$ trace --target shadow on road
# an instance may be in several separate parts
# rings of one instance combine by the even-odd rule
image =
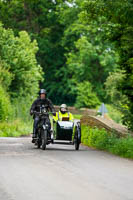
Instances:
[[[58,147],[49,146],[51,147],[47,146],[46,150],[42,150],[41,148],[39,149],[35,146],[28,148],[30,149],[38,151],[43,151],[41,152],[50,151],[58,151],[73,152],[78,152],[93,151],[97,151],[95,149],[91,149],[87,147],[83,146],[81,146],[81,147],[78,151],[74,149],[74,145],[71,149],[69,148],[67,148],[67,144],[65,148],[63,145],[63,147],[59,146],[61,147],[58,146]]]

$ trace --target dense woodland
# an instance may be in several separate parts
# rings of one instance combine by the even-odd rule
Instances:
[[[113,105],[118,110],[122,113],[123,121],[129,128],[133,129],[133,0],[70,0],[66,1],[62,0],[0,0],[0,121],[10,120],[14,118],[21,112],[21,116],[26,112],[33,100],[36,98],[39,88],[47,88],[48,96],[54,103],[58,105],[62,103],[78,107],[96,108],[102,102]]]

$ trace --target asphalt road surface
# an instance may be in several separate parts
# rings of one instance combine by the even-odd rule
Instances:
[[[86,147],[81,147],[79,151],[74,151],[74,146],[56,145],[49,145],[46,151],[36,149],[31,142],[31,138],[0,138],[0,200],[85,200],[133,200],[133,161],[117,157],[104,152],[90,149]]]

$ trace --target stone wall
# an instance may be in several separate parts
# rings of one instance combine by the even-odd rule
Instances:
[[[118,135],[119,136],[123,136],[123,137],[127,136],[129,132],[127,128],[119,124],[118,124],[112,120],[100,117],[92,116],[88,115],[84,115],[81,119],[81,124],[90,126],[91,127],[96,127],[102,129],[100,128],[105,128],[106,130],[110,132],[115,131]],[[133,135],[132,132],[131,134]]]

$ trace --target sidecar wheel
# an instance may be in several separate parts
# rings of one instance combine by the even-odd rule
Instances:
[[[77,138],[75,141],[75,150],[79,150],[79,146],[80,144]]]

